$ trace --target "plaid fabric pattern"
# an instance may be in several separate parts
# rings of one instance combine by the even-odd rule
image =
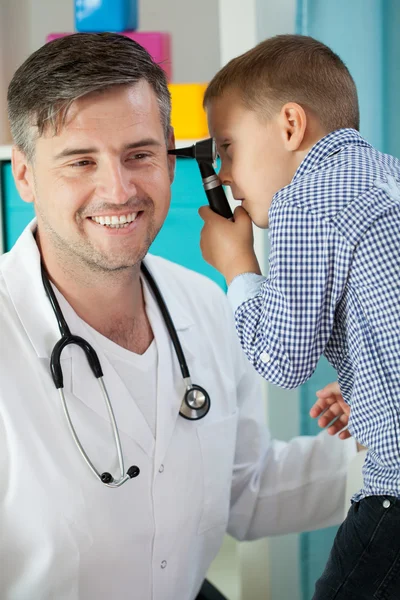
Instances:
[[[393,157],[378,152],[353,129],[342,129],[329,134],[314,146],[300,165],[291,183],[275,195],[270,210],[270,272],[241,303],[235,314],[236,325],[241,344],[250,361],[266,380],[283,387],[294,388],[306,381],[314,371],[319,357],[324,354],[337,371],[343,396],[351,406],[350,431],[357,440],[369,448],[364,470],[364,487],[354,498],[358,500],[367,495],[388,494],[400,497],[400,182],[400,162]],[[243,275],[233,282],[236,295],[248,276]]]

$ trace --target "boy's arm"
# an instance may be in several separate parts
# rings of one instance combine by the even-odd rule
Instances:
[[[270,273],[265,279],[256,274],[243,274],[234,279],[228,289],[228,296],[235,310],[236,327],[242,347],[250,361],[262,376],[273,383],[288,388],[297,387],[310,377],[332,333],[335,312],[347,279],[352,255],[352,248],[344,238],[337,232],[329,221],[287,202],[270,210]]]
[[[225,298],[225,319],[219,317],[222,332],[230,350],[232,359],[230,377],[235,383],[238,414],[235,456],[232,477],[230,518],[228,528],[229,533],[239,539],[253,539],[268,535],[276,535],[337,525],[343,518],[347,472],[349,464],[356,454],[355,439],[341,440],[324,432],[317,436],[299,436],[287,442],[274,440],[265,423],[265,407],[261,386],[261,380],[243,354],[235,334],[231,311]]]

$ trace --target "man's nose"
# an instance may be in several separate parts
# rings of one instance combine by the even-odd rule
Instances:
[[[119,204],[125,204],[132,196],[136,196],[137,191],[134,183],[132,180],[132,174],[118,161],[110,161],[107,165],[103,165],[101,173],[99,175],[99,179],[97,187],[97,194],[103,199],[110,203]]]

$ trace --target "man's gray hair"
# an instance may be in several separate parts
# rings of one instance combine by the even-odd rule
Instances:
[[[133,85],[141,80],[147,81],[157,96],[160,112],[160,116],[166,139],[170,130],[171,100],[165,73],[152,59],[148,52],[141,46],[125,36],[112,33],[91,34],[87,33],[78,33],[60,38],[44,45],[29,57],[17,70],[8,88],[8,113],[14,142],[19,149],[24,152],[29,161],[33,161],[36,139],[50,128],[56,135],[64,124],[68,109],[74,101],[89,93],[98,92],[120,85]]]

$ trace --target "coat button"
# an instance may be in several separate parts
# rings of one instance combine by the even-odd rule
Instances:
[[[159,469],[159,473],[163,473],[164,471],[164,466],[162,463]]]
[[[167,565],[167,561],[165,560],[164,559],[161,563],[161,568],[164,569],[165,569]]]
[[[385,509],[389,508],[391,503],[390,502],[389,500],[385,499],[383,502],[383,506]]]
[[[271,358],[269,354],[265,351],[263,351],[260,355],[260,357],[261,361],[265,364],[269,364],[271,362]]]

